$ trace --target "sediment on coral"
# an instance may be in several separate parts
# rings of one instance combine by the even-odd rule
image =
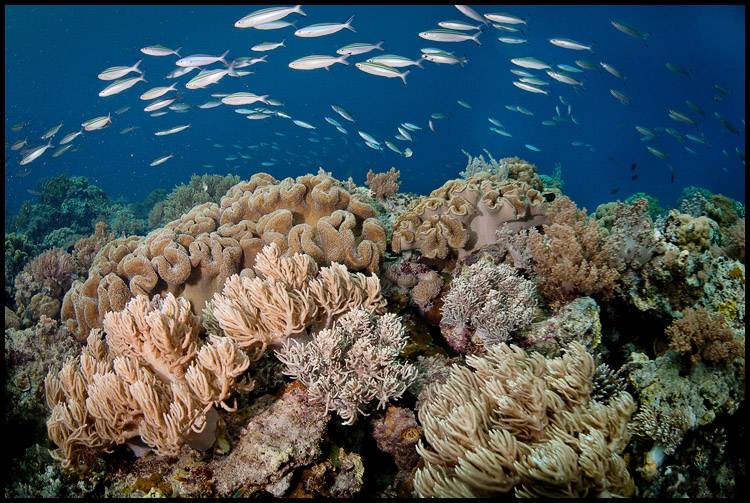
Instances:
[[[420,442],[416,448],[425,464],[414,475],[414,488],[420,497],[491,497],[513,492],[517,496],[534,497],[632,495],[632,483],[622,453],[629,441],[628,421],[635,407],[633,398],[624,390],[611,397],[607,405],[592,400],[594,361],[582,345],[573,342],[563,357],[548,360],[538,354],[527,354],[520,348],[503,343],[489,347],[486,357],[471,356],[466,359],[470,368],[455,367],[444,383],[430,385],[423,392],[425,398],[418,412],[427,444]]]

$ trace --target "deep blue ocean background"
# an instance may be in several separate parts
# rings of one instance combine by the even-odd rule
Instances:
[[[233,23],[261,6],[5,6],[5,214],[13,214],[41,179],[63,174],[86,177],[113,198],[124,197],[133,202],[142,201],[153,189],[186,183],[193,173],[237,174],[245,179],[262,170],[278,178],[318,172],[319,166],[341,180],[351,176],[362,184],[368,170],[383,172],[393,166],[401,171],[402,190],[425,194],[454,178],[467,166],[462,149],[477,157],[486,148],[496,159],[516,155],[537,165],[540,173],[550,174],[560,162],[566,194],[592,213],[599,204],[643,191],[657,198],[664,207],[672,207],[684,187],[694,185],[745,202],[745,167],[736,150],[745,151],[745,6],[474,6],[478,12],[506,12],[528,19],[527,44],[510,45],[499,42],[498,37],[512,35],[487,26],[478,46],[472,41],[452,43],[424,41],[417,33],[438,27],[439,20],[469,20],[453,6],[302,6],[307,16],[291,15],[298,28],[316,23],[345,21],[353,14],[356,33],[346,30],[318,38],[295,38],[293,28],[269,31],[235,28]],[[283,117],[251,122],[228,106],[150,117],[138,95],[154,87],[173,83],[163,77],[175,68],[176,56],[154,57],[141,54],[140,47],[157,44],[180,50],[182,57],[197,53],[219,55],[229,49],[229,57],[261,56],[249,48],[262,42],[278,42],[285,38],[287,46],[268,52],[268,62],[245,68],[256,73],[238,79],[227,76],[216,85],[190,91],[183,86],[197,71],[179,78],[182,101],[196,106],[210,99],[211,93],[253,92],[284,101],[282,112],[316,126],[315,130],[302,129]],[[405,87],[399,78],[387,79],[360,72],[353,63],[384,53],[377,51],[349,58],[351,66],[333,65],[329,70],[300,71],[288,68],[289,61],[311,54],[335,54],[336,49],[354,42],[378,43],[381,39],[386,52],[417,59],[422,47],[438,47],[469,59],[466,68],[423,62],[424,71],[412,66]],[[510,59],[525,56],[572,65],[578,59],[611,64],[627,77],[625,84],[605,71],[585,70],[582,94],[538,71],[532,72],[551,82],[549,97],[515,88]],[[65,123],[53,140],[55,147],[66,133],[79,130],[81,122],[111,113],[115,124],[103,130],[86,132],[72,143],[85,149],[52,158],[53,149],[26,166],[19,166],[20,154],[6,145],[28,136],[30,144],[44,144],[39,138],[48,128]],[[97,94],[109,84],[96,76],[110,66],[132,65],[142,57],[146,80],[119,94],[101,99]],[[661,133],[657,139],[645,143],[633,126],[666,127],[696,135],[696,127],[669,119],[670,108],[699,120],[697,128],[711,143],[710,147]],[[414,151],[410,158],[368,148],[356,132],[360,130]],[[568,121],[549,127],[540,123],[553,117],[557,105],[565,116],[559,95],[569,102],[580,126]],[[594,44],[595,54],[558,48],[547,41],[557,36]],[[651,32],[646,44],[613,28],[611,20],[625,21],[643,33]],[[403,121],[422,127],[411,144],[393,139]],[[489,116],[502,122],[513,137],[504,137],[490,130]],[[192,127],[175,135],[154,136],[153,132],[186,123]],[[353,125],[332,111],[331,104],[341,105],[357,119]],[[633,107],[624,106],[609,93],[614,88],[632,97]],[[667,70],[666,61],[691,69],[690,77]],[[323,120],[332,116],[350,132],[347,137]],[[715,116],[717,111],[741,132],[732,135]],[[428,120],[435,111],[448,116],[434,122],[437,133],[428,130]],[[534,112],[533,117],[505,109],[507,105],[520,105]],[[658,147],[669,155],[665,161],[648,152],[647,145]],[[148,163],[172,152],[175,158],[152,168]],[[705,110],[705,118],[687,107],[686,98]],[[10,129],[19,122],[31,123],[18,133]],[[230,161],[225,158],[239,153],[253,156]],[[119,132],[130,125],[141,128],[124,135]],[[723,96],[713,87],[717,84],[732,94]],[[131,105],[128,112],[115,116],[114,110]],[[471,110],[460,106],[457,99],[471,104]]]

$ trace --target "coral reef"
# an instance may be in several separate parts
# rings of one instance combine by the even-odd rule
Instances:
[[[215,294],[210,308],[211,314],[224,334],[237,342],[240,348],[249,353],[253,359],[258,359],[269,346],[280,346],[288,337],[300,334],[310,327],[314,330],[331,327],[334,321],[351,310],[360,308],[372,313],[383,313],[386,301],[381,297],[379,279],[374,274],[368,277],[361,273],[350,273],[343,265],[335,263],[320,270],[310,256],[303,254],[296,254],[290,257],[281,257],[279,247],[273,243],[263,248],[256,258],[255,271],[256,277],[233,275],[226,281],[222,294]]]
[[[592,399],[594,360],[579,343],[572,343],[564,357],[548,360],[538,354],[528,355],[520,348],[503,343],[488,347],[486,357],[470,356],[466,360],[473,370],[458,368],[452,371],[446,382],[428,387],[422,392],[427,395],[418,413],[429,448],[420,441],[416,449],[426,464],[414,475],[414,486],[420,497],[491,497],[514,491],[516,496],[539,497],[632,494],[632,483],[624,459],[618,455],[626,448],[630,437],[626,427],[634,408],[633,398],[626,392],[620,392],[605,405]]]
[[[401,184],[398,180],[401,171],[397,171],[392,166],[389,172],[375,174],[370,169],[367,176],[366,184],[372,191],[376,198],[382,200],[394,196]]]
[[[442,316],[440,324],[441,331],[450,345],[456,350],[462,353],[473,353],[480,352],[487,346],[507,341],[511,332],[525,328],[534,319],[536,303],[534,283],[518,275],[514,267],[504,264],[495,265],[489,260],[484,258],[469,266],[462,269],[460,276],[454,277],[450,284],[450,291],[443,297]]]
[[[416,445],[423,435],[422,427],[417,422],[414,412],[407,408],[394,406],[389,404],[385,414],[381,419],[375,421],[372,434],[376,441],[378,448],[392,456],[401,476],[396,478],[404,478],[416,465],[419,459],[416,449]]]
[[[285,374],[290,375],[304,384],[313,400],[325,404],[327,410],[335,411],[349,426],[356,421],[358,414],[367,415],[362,408],[377,398],[379,408],[384,408],[390,399],[399,398],[416,377],[416,369],[412,364],[398,362],[397,358],[406,343],[405,332],[398,318],[390,313],[380,317],[373,321],[366,310],[357,308],[349,311],[336,321],[332,329],[323,329],[314,334],[311,342],[303,343],[295,339],[287,340],[275,354],[286,366]]]
[[[479,173],[465,180],[452,180],[435,190],[427,197],[423,196],[411,203],[405,212],[401,214],[394,226],[392,246],[395,253],[416,248],[425,256],[431,258],[445,258],[453,251],[460,256],[495,241],[495,231],[506,225],[516,231],[546,223],[547,203],[538,191],[525,182],[483,172]]]
[[[101,452],[116,444],[148,445],[159,454],[175,454],[184,442],[200,450],[207,450],[214,442],[217,417],[214,404],[232,410],[226,403],[233,390],[250,391],[253,382],[237,379],[248,368],[249,360],[230,339],[213,337],[207,344],[198,339],[199,321],[190,311],[189,303],[170,294],[163,301],[160,309],[155,309],[149,301],[139,296],[130,301],[122,313],[108,312],[105,318],[106,341],[99,329],[91,331],[81,357],[67,361],[57,375],[51,372],[45,380],[46,398],[52,413],[47,423],[50,438],[58,447],[52,455],[67,468],[86,469]]]
[[[166,199],[155,203],[148,216],[150,228],[157,228],[169,222],[179,218],[195,206],[210,202],[219,203],[221,199],[230,188],[240,182],[240,177],[236,175],[211,175],[207,174],[200,176],[193,174],[187,184],[181,184],[173,189],[170,193],[166,195]]]
[[[100,326],[106,306],[120,311],[131,295],[141,294],[150,295],[171,293],[189,299],[194,313],[198,314],[214,293],[220,291],[226,279],[254,264],[255,256],[265,244],[276,243],[284,254],[304,253],[310,255],[320,266],[338,262],[353,270],[379,271],[386,245],[385,226],[375,218],[375,211],[357,196],[352,196],[331,177],[307,175],[279,182],[263,172],[232,187],[222,199],[221,204],[207,203],[197,206],[179,219],[136,240],[114,242],[100,251],[85,283],[75,283],[63,302],[63,319],[79,338],[85,338],[89,329]],[[113,299],[107,284],[113,285],[117,298]]]

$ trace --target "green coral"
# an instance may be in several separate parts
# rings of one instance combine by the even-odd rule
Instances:
[[[648,202],[648,212],[652,220],[652,221],[656,221],[657,217],[663,213],[664,209],[660,205],[658,199],[655,198],[645,193],[641,192],[638,192],[627,198],[624,202],[632,205],[634,201],[640,198],[645,198]]]

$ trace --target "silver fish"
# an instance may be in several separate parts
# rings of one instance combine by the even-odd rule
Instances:
[[[350,25],[354,18],[354,14],[344,23],[321,23],[308,26],[297,30],[294,34],[296,36],[309,38],[323,36],[335,33],[345,28],[356,33],[356,30]]]
[[[548,40],[550,43],[559,47],[574,50],[587,50],[593,53],[593,51],[590,46],[587,46],[581,43],[571,39],[563,38],[553,38]]]
[[[386,65],[368,62],[359,62],[354,65],[362,71],[375,75],[390,78],[398,77],[402,79],[403,84],[407,86],[406,79],[406,75],[411,72],[408,69],[405,73],[400,73],[395,69]]]
[[[349,55],[343,55],[339,57],[323,55],[309,55],[311,56],[306,56],[293,61],[288,64],[289,68],[300,70],[312,70],[322,68],[330,69],[328,68],[337,62],[348,66],[350,62],[346,61]]]
[[[628,24],[621,21],[611,21],[611,23],[615,28],[624,33],[633,37],[642,39],[646,47],[649,48],[646,42],[646,38],[652,34],[648,33],[643,34]]]
[[[49,148],[53,147],[52,143],[52,139],[50,137],[48,144],[34,148],[28,151],[22,158],[19,164],[24,165],[29,163],[33,161],[39,157]]]
[[[163,163],[164,162],[173,157],[173,154],[170,154],[170,155],[157,158],[152,163],[151,161],[150,166],[156,166]]]
[[[118,66],[109,68],[100,73],[97,77],[101,80],[113,80],[118,79],[126,75],[131,72],[138,72],[142,74],[144,72],[138,68],[139,65],[142,61],[142,59],[137,62],[137,63],[130,67],[124,66]]]
[[[459,31],[442,29],[436,29],[420,32],[418,36],[427,40],[443,42],[460,42],[470,40],[472,40],[480,46],[483,44],[478,39],[479,35],[484,32],[478,31],[473,36]]]
[[[146,82],[145,75],[144,73],[138,77],[127,78],[118,80],[101,91],[97,94],[101,97],[106,97],[114,95],[119,93],[128,89],[140,81]]]
[[[301,9],[301,5],[297,5],[294,7],[273,7],[259,10],[251,13],[236,22],[234,26],[238,28],[249,28],[279,20],[292,13],[297,13],[306,16],[306,15]]]
[[[179,46],[177,50],[172,50],[163,46],[159,45],[150,46],[144,47],[139,50],[146,55],[157,56],[166,56],[174,54],[175,55],[180,56],[178,51],[183,48]]]

